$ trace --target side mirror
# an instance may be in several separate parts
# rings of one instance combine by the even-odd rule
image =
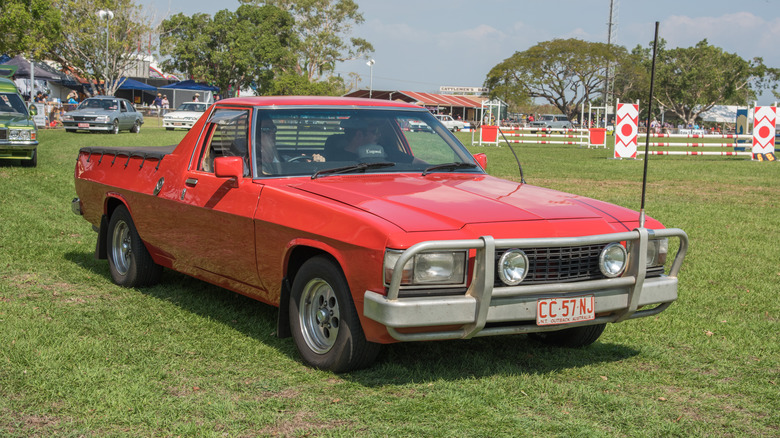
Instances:
[[[234,187],[238,187],[239,182],[244,174],[244,165],[242,157],[230,156],[228,157],[218,157],[214,159],[214,164],[215,176],[219,178],[230,178],[234,180]]]
[[[485,153],[478,153],[473,155],[473,156],[477,162],[482,168],[484,170],[486,170],[487,166],[487,157]]]
[[[29,112],[30,116],[34,116],[38,114],[37,108],[34,103],[33,105],[32,102],[29,106]]]

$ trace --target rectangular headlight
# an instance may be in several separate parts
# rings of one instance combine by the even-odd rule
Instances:
[[[406,286],[416,285],[420,286],[431,285],[459,285],[465,283],[465,278],[467,257],[465,251],[444,251],[442,252],[431,252],[418,254],[406,263],[403,270],[401,285]],[[402,251],[387,250],[385,254],[384,267],[384,278],[385,284],[389,284]]]
[[[647,258],[647,267],[663,266],[666,261],[668,250],[668,238],[663,238],[661,239],[651,239],[648,241]]]
[[[108,122],[109,120],[109,116],[108,116],[102,115],[104,116],[97,116],[95,119],[96,122]]]

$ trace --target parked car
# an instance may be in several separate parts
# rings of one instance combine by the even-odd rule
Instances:
[[[117,134],[122,130],[128,130],[134,133],[139,133],[141,126],[144,122],[142,113],[138,112],[129,100],[112,96],[95,96],[82,101],[75,110],[65,113],[62,117],[62,122],[67,132],[75,132],[79,130],[106,132]]]
[[[278,336],[291,336],[305,364],[342,373],[372,364],[382,344],[405,341],[426,341],[529,333],[545,344],[576,347],[592,344],[609,323],[659,314],[677,299],[677,278],[687,247],[687,234],[620,206],[488,175],[486,154],[472,155],[429,111],[412,104],[371,99],[290,96],[231,98],[213,104],[176,147],[81,148],[75,168],[76,197],[70,206],[97,230],[96,257],[109,260],[107,273],[119,286],[138,287],[158,283],[163,268],[172,269],[278,307]],[[410,120],[425,124],[432,133],[422,135],[408,130]],[[665,267],[667,256],[675,259]]]
[[[163,121],[163,125],[166,130],[173,130],[177,128],[191,129],[194,124],[206,110],[208,106],[206,103],[196,102],[185,102],[178,107],[175,111],[165,114]]]
[[[452,132],[459,131],[465,128],[465,123],[462,121],[453,119],[450,115],[441,115],[434,115],[438,120]]]
[[[38,113],[35,105],[26,106],[13,81],[8,78],[16,71],[16,67],[0,66],[0,159],[7,160],[20,160],[22,167],[37,167],[37,148],[38,144],[37,133],[37,128],[32,117]]]
[[[563,115],[543,114],[545,115],[540,115],[537,119],[530,123],[530,128],[540,128],[549,130],[566,129],[571,129],[572,125],[567,116]]]

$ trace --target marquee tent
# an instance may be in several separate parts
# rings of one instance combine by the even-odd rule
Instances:
[[[171,100],[174,109],[184,102],[191,101],[193,96],[197,93],[202,95],[201,101],[208,103],[213,103],[213,93],[218,92],[220,88],[196,82],[192,80],[186,80],[157,88],[160,90],[173,90],[173,95]],[[177,91],[179,92],[177,98]]]

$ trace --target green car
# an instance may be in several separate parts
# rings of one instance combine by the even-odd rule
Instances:
[[[20,160],[23,167],[37,167],[37,129],[32,117],[38,113],[35,105],[26,106],[13,81],[8,78],[17,70],[15,66],[0,66],[0,159],[7,159]]]

